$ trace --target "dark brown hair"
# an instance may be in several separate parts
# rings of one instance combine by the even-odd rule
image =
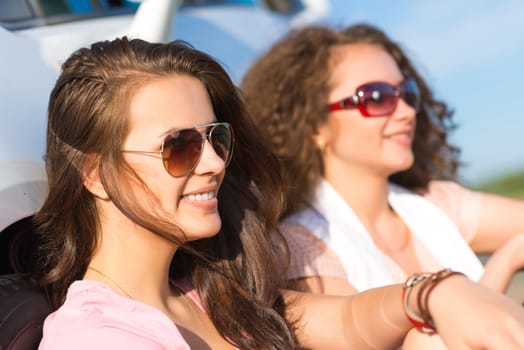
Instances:
[[[285,188],[286,206],[283,216],[292,214],[307,206],[312,198],[317,184],[323,174],[323,163],[320,151],[313,141],[313,137],[320,126],[326,122],[329,114],[327,108],[330,85],[329,81],[333,50],[337,46],[356,43],[367,43],[378,46],[391,55],[404,76],[414,78],[420,88],[423,106],[417,115],[417,127],[413,145],[415,161],[410,169],[392,175],[390,180],[409,189],[425,188],[431,179],[454,179],[459,165],[458,156],[460,150],[448,143],[448,132],[455,127],[451,119],[452,113],[444,102],[436,100],[428,86],[398,44],[393,41],[377,28],[366,24],[357,24],[342,30],[319,26],[306,27],[292,31],[268,50],[247,72],[241,84],[243,94],[253,116],[267,134],[282,164],[283,176],[289,185]]]
[[[209,94],[217,120],[229,122],[234,129],[236,141],[232,159],[218,197],[222,228],[214,237],[189,243],[176,253],[171,266],[171,276],[189,278],[199,293],[206,310],[222,336],[242,349],[287,349],[296,347],[293,328],[283,317],[284,309],[279,287],[283,285],[282,267],[285,245],[281,243],[281,238],[276,228],[282,206],[281,185],[277,160],[264,143],[257,139],[257,129],[249,117],[234,85],[222,67],[212,58],[181,41],[159,44],[124,38],[111,41],[99,42],[77,51],[63,64],[62,71],[50,96],[48,116],[46,162],[49,184],[49,193],[41,209],[35,216],[41,237],[39,252],[39,283],[47,290],[56,308],[62,303],[69,285],[83,276],[97,244],[99,225],[97,209],[93,195],[83,186],[84,173],[97,165],[102,183],[112,202],[133,221],[170,241],[181,243],[173,234],[181,231],[177,226],[159,218],[136,203],[156,198],[137,199],[129,189],[132,183],[143,185],[145,193],[151,194],[125,161],[121,149],[129,128],[128,111],[130,100],[137,88],[153,80],[176,74],[184,74],[200,79]]]

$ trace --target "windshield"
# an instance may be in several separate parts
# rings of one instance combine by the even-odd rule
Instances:
[[[0,25],[11,30],[23,29],[40,26],[74,21],[88,18],[110,16],[134,13],[140,4],[140,0],[30,0],[0,0]],[[254,5],[260,1],[254,0],[178,0],[181,6],[237,5]]]

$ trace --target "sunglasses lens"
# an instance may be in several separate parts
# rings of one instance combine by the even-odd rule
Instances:
[[[420,93],[418,87],[414,79],[409,79],[404,82],[404,83],[402,87],[403,98],[406,103],[417,111],[419,110],[420,104]]]
[[[163,158],[166,169],[170,175],[177,177],[185,175],[195,166],[199,159],[202,149],[202,136],[196,129],[185,129],[172,133],[164,142],[164,149]]]
[[[233,139],[232,130],[229,124],[216,124],[211,130],[210,135],[210,141],[216,154],[224,160],[226,166],[228,165],[230,160],[231,160]]]
[[[169,135],[164,142],[163,160],[165,167],[170,175],[177,177],[183,176],[194,169],[200,159],[202,153],[203,139],[204,136],[196,129],[184,129],[175,132]],[[230,125],[226,123],[216,123],[208,126],[208,130],[206,131],[207,137],[215,152],[224,162],[226,167],[230,161],[232,153],[233,137],[232,129]]]
[[[395,88],[385,83],[373,83],[361,88],[359,92],[360,98],[367,116],[382,116],[393,112],[396,105],[397,99]]]

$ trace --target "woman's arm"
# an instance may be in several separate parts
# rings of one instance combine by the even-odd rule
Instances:
[[[487,253],[494,252],[514,236],[524,231],[524,201],[494,194],[473,191],[455,182],[434,180],[429,183],[427,190],[419,190],[418,192],[442,209],[458,227],[475,252],[480,253]]]
[[[477,230],[471,242],[473,250],[480,253],[487,252],[493,252],[502,246],[516,235],[524,232],[524,201],[486,193],[483,198]]]
[[[314,293],[319,293],[329,295],[349,295],[357,293],[357,290],[345,279],[335,277],[315,276],[304,278],[290,281],[290,288],[299,291]]]
[[[480,281],[482,284],[500,292],[505,293],[515,273],[524,266],[524,233],[520,233],[512,238],[501,247],[494,252],[486,263],[484,273]]]
[[[472,191],[455,182],[447,181],[431,181],[428,187],[428,191],[422,194],[428,199],[445,211],[458,227],[475,252],[480,253],[488,252],[493,253],[486,265],[485,272],[481,279],[481,283],[498,291],[504,292],[511,280],[514,273],[524,266],[524,257],[522,253],[524,246],[524,217],[524,201],[491,194]]]
[[[292,320],[298,320],[297,335],[302,346],[313,349],[386,349],[400,346],[407,331],[412,327],[402,311],[402,285],[397,285],[392,287],[378,288],[346,297],[292,292],[286,292],[286,299],[289,303],[288,314]]]
[[[289,304],[289,317],[298,321],[298,336],[303,346],[315,349],[345,349],[349,348],[368,349],[381,349],[400,347],[405,336],[412,326],[404,314],[402,298],[403,285],[394,285],[374,289],[346,297],[328,296],[316,294],[300,294],[296,292],[286,291],[286,299]],[[429,297],[428,307],[438,332],[448,347],[470,349],[482,348],[489,349],[522,349],[524,345],[524,309],[509,298],[460,276],[451,276],[443,281],[434,288]],[[418,284],[413,290],[409,305],[416,314],[420,313],[416,301],[419,288]]]

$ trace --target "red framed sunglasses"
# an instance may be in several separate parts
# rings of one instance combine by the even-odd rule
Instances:
[[[201,158],[206,140],[211,144],[215,152],[224,162],[226,167],[231,160],[234,141],[233,129],[230,124],[225,122],[217,122],[208,124],[198,125],[191,128],[172,131],[164,140],[159,151],[124,150],[121,152],[139,154],[160,154],[167,173],[174,177],[180,177],[185,176],[195,169]]]
[[[401,98],[418,112],[420,105],[420,92],[415,80],[410,77],[396,86],[390,84],[385,82],[372,82],[359,86],[356,90],[355,95],[351,96],[330,104],[328,107],[330,111],[334,111],[347,109],[358,108],[363,117],[373,117],[389,115],[395,110],[399,98]]]

